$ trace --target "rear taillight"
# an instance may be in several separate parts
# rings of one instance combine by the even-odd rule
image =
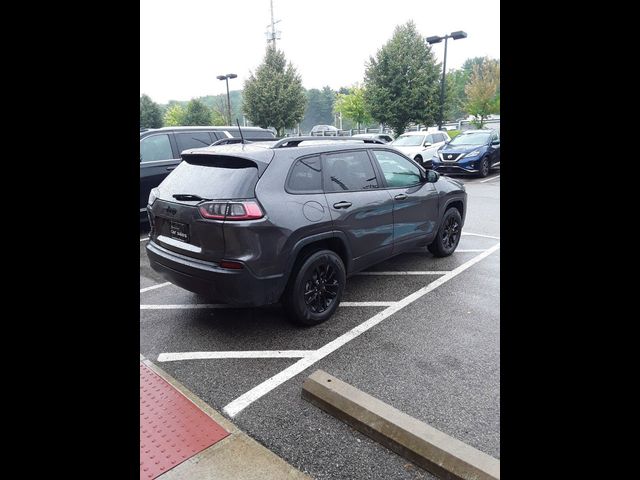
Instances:
[[[201,214],[204,218],[211,219],[224,219],[226,215],[227,207],[227,202],[209,202],[211,203],[206,203],[199,206],[199,210]]]
[[[241,201],[237,202],[208,202],[199,206],[199,210],[202,216],[208,219],[231,220],[235,221],[240,220],[250,220],[262,218],[264,215],[258,203],[254,201]]]

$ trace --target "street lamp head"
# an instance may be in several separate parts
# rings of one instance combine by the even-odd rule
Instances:
[[[443,37],[437,36],[430,36],[432,37],[427,37],[426,40],[429,44],[433,44],[441,42],[443,39]]]
[[[232,73],[225,75],[230,79],[237,78],[237,75]]]
[[[221,80],[225,80],[227,77],[223,75],[220,75],[216,77],[217,79]]]
[[[449,35],[455,40],[465,38],[467,37],[467,33],[463,31],[455,31],[457,32],[453,32]]]

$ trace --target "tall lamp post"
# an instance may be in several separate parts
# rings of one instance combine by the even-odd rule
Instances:
[[[232,125],[231,114],[231,110],[230,99],[229,90],[228,79],[232,79],[237,77],[237,75],[232,73],[225,75],[220,75],[216,77],[217,79],[226,81],[226,85],[228,112],[228,117],[229,121],[228,125]]]
[[[430,44],[440,43],[444,38],[445,42],[445,46],[443,66],[441,86],[440,104],[440,111],[438,127],[440,131],[442,129],[444,110],[445,79],[446,68],[447,46],[447,42],[448,38],[452,38],[455,40],[465,38],[467,37],[467,33],[463,31],[457,31],[444,36],[435,36],[427,37],[426,41]]]

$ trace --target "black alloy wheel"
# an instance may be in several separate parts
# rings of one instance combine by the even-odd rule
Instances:
[[[303,295],[306,306],[314,313],[322,313],[326,311],[336,299],[340,286],[336,274],[335,268],[329,263],[321,263],[315,267],[306,280]]]
[[[428,249],[435,257],[445,257],[450,255],[454,252],[458,245],[461,237],[462,225],[462,219],[460,213],[457,208],[449,208],[445,213],[443,220],[436,237],[430,245],[428,245]]]
[[[307,254],[297,260],[282,298],[282,304],[289,318],[295,323],[307,326],[317,325],[329,319],[337,309],[346,283],[346,271],[342,260],[338,254],[331,250],[318,250]]]

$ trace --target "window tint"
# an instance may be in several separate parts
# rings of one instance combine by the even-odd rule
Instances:
[[[293,192],[322,192],[321,162],[319,156],[302,158],[296,162],[289,177],[288,185],[288,189]]]
[[[439,133],[438,134],[434,134],[434,143],[444,142],[445,140],[445,138],[443,134]]]
[[[373,152],[380,165],[387,183],[389,187],[393,188],[402,187],[406,187],[417,184],[421,181],[420,169],[410,161],[392,152],[378,150],[374,150]]]
[[[182,133],[175,133],[176,141],[177,141],[178,151],[181,152],[184,150],[194,148],[202,148],[211,145],[212,141],[209,132],[186,132]]]
[[[170,143],[169,137],[166,133],[161,135],[152,135],[141,140],[140,145],[140,152],[141,162],[146,162],[172,159],[173,155]]]
[[[365,151],[355,151],[353,152],[343,152],[326,155],[326,161],[325,165],[327,170],[325,188],[326,192],[337,192],[351,190],[373,189],[378,188],[378,184],[370,159]]]

